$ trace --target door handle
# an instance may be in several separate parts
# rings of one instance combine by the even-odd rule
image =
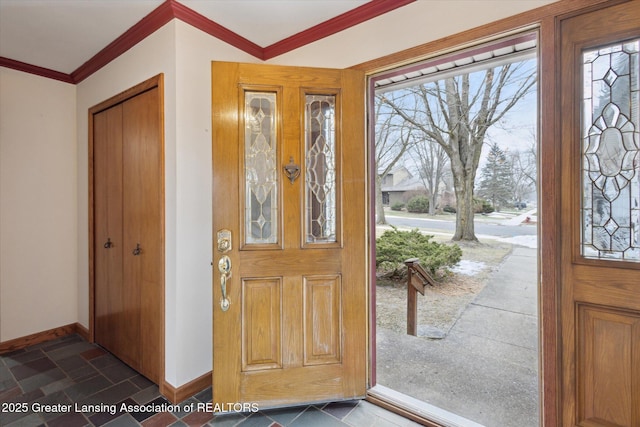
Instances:
[[[222,295],[220,303],[221,309],[223,312],[228,310],[230,305],[230,301],[227,297],[227,282],[231,275],[231,262],[230,258],[226,255],[221,257],[218,263],[218,268],[220,273],[221,287]]]
[[[142,251],[138,242],[136,246],[136,247],[132,252],[133,255],[136,256],[140,255]]]
[[[113,244],[110,238],[108,238],[107,242],[104,243],[104,248],[108,249],[114,246],[113,245]]]

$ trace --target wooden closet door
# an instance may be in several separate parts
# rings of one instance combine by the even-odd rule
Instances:
[[[136,361],[129,363],[141,373],[158,384],[161,378],[161,365],[162,301],[164,273],[163,230],[163,150],[161,134],[161,115],[159,109],[159,89],[155,87],[132,98],[123,103],[123,186],[124,264],[124,311],[122,317],[128,326],[124,335],[127,357],[135,355]]]
[[[94,139],[94,244],[95,262],[94,266],[95,282],[95,340],[111,352],[120,353],[123,346],[123,337],[120,332],[125,324],[120,315],[123,311],[125,301],[123,293],[123,267],[122,263],[123,249],[122,188],[122,105],[117,105],[94,115],[93,121]]]
[[[162,381],[163,364],[164,238],[164,207],[162,113],[161,92],[156,83],[162,79],[154,78],[131,90],[137,94],[127,92],[92,109],[93,183],[93,265],[94,333],[95,341],[136,370],[158,384]]]

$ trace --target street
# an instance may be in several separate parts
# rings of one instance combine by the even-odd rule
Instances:
[[[487,223],[475,220],[475,231],[477,235],[487,235],[499,237],[510,237],[526,235],[537,235],[537,228],[535,224],[510,225],[497,223]],[[390,214],[385,214],[388,225],[425,229],[453,233],[455,229],[455,221],[421,218],[412,218],[397,216]]]

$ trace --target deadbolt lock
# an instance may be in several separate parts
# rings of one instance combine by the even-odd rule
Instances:
[[[217,232],[217,247],[219,252],[224,253],[229,252],[232,248],[231,231],[226,229],[222,229]]]

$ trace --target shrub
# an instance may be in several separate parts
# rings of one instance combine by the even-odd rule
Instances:
[[[415,196],[408,201],[407,206],[407,211],[414,213],[427,213],[429,210],[429,201],[427,197],[423,196]]]
[[[395,227],[386,231],[376,240],[376,268],[392,275],[402,275],[406,269],[404,262],[411,258],[418,258],[422,266],[429,271],[436,279],[438,270],[450,267],[458,263],[462,256],[462,251],[458,245],[439,243],[432,241],[433,236],[420,233],[417,229],[410,231],[400,231]]]
[[[495,210],[492,206],[490,202],[484,199],[476,198],[473,199],[474,203],[474,212],[477,213],[491,213]]]
[[[454,215],[457,211],[455,207],[447,205],[443,209],[443,211],[449,213],[454,213]]]
[[[396,211],[401,211],[405,206],[405,204],[401,202],[396,202],[391,206],[391,210]]]

